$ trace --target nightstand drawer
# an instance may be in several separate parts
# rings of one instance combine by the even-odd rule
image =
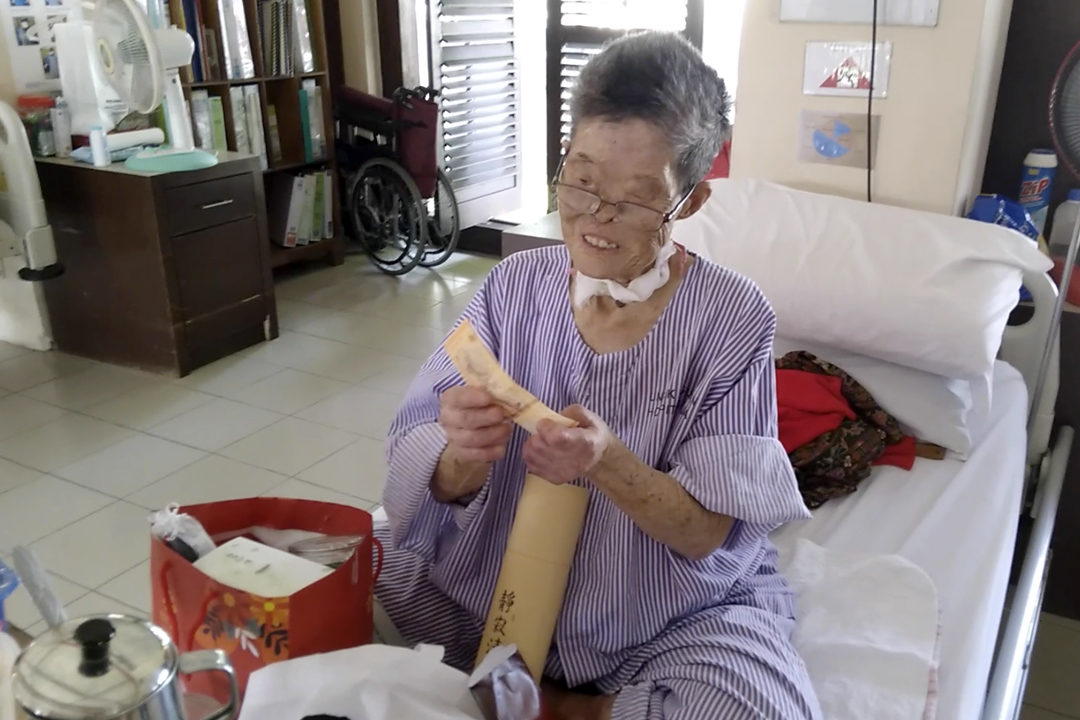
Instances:
[[[219,225],[255,215],[256,211],[255,194],[250,173],[175,188],[167,191],[166,196],[169,235],[176,236]]]
[[[170,239],[180,298],[180,313],[184,320],[191,320],[262,294],[265,290],[265,278],[260,252],[260,236],[256,220],[250,217]]]

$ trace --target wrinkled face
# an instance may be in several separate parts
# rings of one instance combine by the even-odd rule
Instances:
[[[576,125],[559,184],[590,192],[604,201],[595,213],[582,212],[587,195],[561,189],[559,207],[563,236],[576,270],[590,277],[628,282],[650,269],[654,264],[658,249],[667,241],[671,231],[671,222],[661,224],[662,216],[671,211],[682,198],[676,180],[671,150],[661,130],[651,123],[635,119],[617,122],[596,119],[584,121]],[[638,207],[654,210],[641,212]]]

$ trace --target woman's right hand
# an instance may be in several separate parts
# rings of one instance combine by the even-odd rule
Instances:
[[[495,462],[503,458],[513,431],[513,426],[504,410],[497,404],[488,392],[474,387],[453,387],[440,396],[440,408],[439,423],[445,431],[455,459],[470,464],[487,464]]]

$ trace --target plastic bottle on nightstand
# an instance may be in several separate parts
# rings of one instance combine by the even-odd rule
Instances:
[[[1051,234],[1049,246],[1050,254],[1054,261],[1054,267],[1050,274],[1060,286],[1064,265],[1077,220],[1080,215],[1080,188],[1069,191],[1068,199],[1057,208],[1053,215],[1053,228]],[[1080,269],[1074,268],[1066,298],[1069,303],[1080,305]]]

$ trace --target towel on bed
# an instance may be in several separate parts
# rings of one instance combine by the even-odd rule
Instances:
[[[793,641],[805,663],[822,707],[824,720],[928,720],[934,717],[936,693],[939,620],[936,588],[927,573],[898,555],[861,556],[830,551],[802,538],[790,549],[781,549],[780,568],[791,585],[796,598],[797,618]]]

